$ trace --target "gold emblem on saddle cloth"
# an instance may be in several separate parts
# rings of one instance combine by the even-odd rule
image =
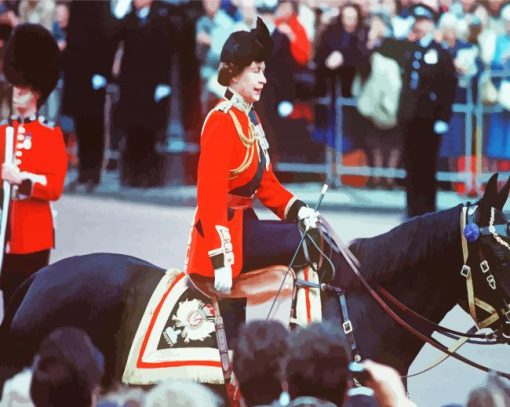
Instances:
[[[230,171],[230,179],[235,178],[247,169],[252,164],[256,147],[258,148],[259,154],[259,163],[260,161],[261,154],[264,154],[266,161],[266,170],[269,166],[269,156],[267,151],[269,146],[262,128],[260,124],[255,127],[248,116],[248,135],[245,135],[242,127],[236,115],[232,111],[228,111],[233,121],[239,137],[242,143],[247,148],[245,156],[241,164],[236,168]]]

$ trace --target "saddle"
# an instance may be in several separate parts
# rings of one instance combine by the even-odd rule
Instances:
[[[214,283],[213,279],[197,275],[188,275],[188,284],[213,300],[247,298],[246,311],[246,322],[258,319],[273,319],[282,322],[285,326],[289,326],[294,288],[295,274],[292,269],[287,273],[287,266],[271,266],[271,267],[260,269],[245,273],[240,274],[238,278],[234,280],[231,292],[228,294],[217,292],[214,288]]]

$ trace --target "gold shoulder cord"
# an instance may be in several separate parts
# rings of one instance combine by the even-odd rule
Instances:
[[[255,149],[257,145],[253,125],[248,117],[249,133],[247,137],[244,133],[242,127],[238,119],[234,113],[230,109],[229,113],[233,121],[239,137],[242,143],[247,149],[246,154],[240,166],[230,171],[230,179],[234,178],[239,175],[247,169],[251,164],[253,160]]]

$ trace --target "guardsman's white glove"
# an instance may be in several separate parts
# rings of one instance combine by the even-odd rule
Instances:
[[[443,121],[439,120],[434,123],[434,133],[438,135],[442,135],[448,132],[449,127],[448,123],[447,123]]]
[[[232,287],[232,269],[230,265],[228,265],[214,270],[214,277],[215,275],[214,283],[214,287],[216,291],[227,294],[229,293]]]
[[[157,104],[158,103],[163,99],[167,97],[171,94],[172,90],[171,87],[165,84],[158,84],[156,88],[155,87],[154,100]]]
[[[98,74],[94,74],[92,77],[92,87],[94,90],[98,90],[104,88],[107,84],[107,79],[102,75]]]
[[[298,219],[304,223],[306,230],[310,229],[311,228],[316,228],[318,227],[319,213],[312,208],[304,206],[299,209],[298,214]]]

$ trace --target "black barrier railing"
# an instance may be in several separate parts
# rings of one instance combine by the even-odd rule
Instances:
[[[484,106],[480,97],[475,101],[473,90],[473,83],[472,78],[467,78],[466,93],[466,103],[455,103],[452,107],[453,113],[460,113],[464,115],[464,170],[448,171],[438,171],[437,180],[464,183],[466,191],[480,191],[480,185],[490,177],[490,172],[482,172],[482,158],[484,154],[483,147],[484,114],[492,112],[502,112],[504,108],[499,105],[491,106]],[[405,170],[401,168],[394,168],[344,165],[342,152],[344,143],[343,123],[344,119],[344,107],[356,108],[358,99],[338,97],[336,101],[336,127],[334,148],[326,147],[325,164],[292,163],[280,162],[275,165],[278,171],[292,171],[298,173],[321,173],[325,175],[328,183],[337,187],[342,184],[341,175],[348,175],[371,176],[385,178],[405,178],[406,174]],[[493,78],[510,78],[510,71],[486,71],[483,75],[489,75]],[[330,98],[322,98],[313,102],[317,104],[330,105]],[[481,95],[480,85],[485,78],[480,78],[477,82],[477,95]],[[473,157],[475,158],[477,164],[473,167]],[[510,173],[499,173],[507,177]],[[476,147],[474,152],[472,147],[474,143]]]
[[[476,104],[476,118],[478,134],[479,135],[476,139],[476,165],[473,174],[474,183],[477,191],[480,195],[482,184],[487,181],[492,174],[492,171],[484,171],[483,165],[484,151],[484,142],[488,132],[485,132],[485,115],[492,113],[502,113],[507,110],[497,102],[489,105],[483,103],[482,97],[479,97]],[[504,80],[510,80],[510,69],[493,71],[487,70],[482,73],[482,76],[478,84],[478,95],[482,95],[482,87],[486,85],[486,81],[495,79],[503,81]],[[504,172],[500,172],[500,177],[510,177],[510,171],[506,171]],[[506,136],[510,138],[510,133]],[[498,94],[500,91],[498,88]]]

